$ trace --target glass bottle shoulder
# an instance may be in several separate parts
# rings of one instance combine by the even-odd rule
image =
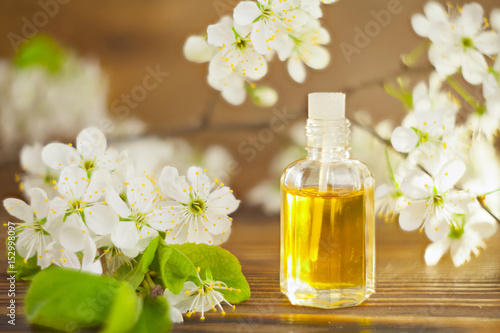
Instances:
[[[312,159],[307,157],[296,161],[287,166],[282,174],[281,181],[281,185],[287,190],[309,191],[322,188],[322,191],[340,193],[344,192],[345,194],[373,188],[374,179],[373,176],[367,165],[356,159],[347,158],[327,160]]]

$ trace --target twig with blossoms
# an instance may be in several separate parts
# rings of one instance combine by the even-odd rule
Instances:
[[[319,18],[323,15],[319,4],[333,1],[307,0],[259,0],[255,1],[241,1],[234,9],[233,17],[225,16],[217,23],[208,27],[206,36],[189,36],[184,46],[184,54],[188,60],[199,63],[209,62],[208,82],[211,87],[221,92],[224,99],[231,104],[238,105],[243,103],[248,93],[255,104],[262,107],[269,107],[275,104],[278,97],[275,90],[266,86],[256,86],[255,82],[263,78],[267,72],[268,63],[276,53],[280,61],[287,61],[287,69],[292,79],[299,83],[303,83],[306,77],[306,70],[304,65],[317,70],[325,68],[330,63],[330,54],[324,46],[330,42],[330,36],[327,30],[321,27]]]
[[[12,269],[18,272],[18,278],[34,279],[33,285],[43,291],[32,292],[38,297],[26,299],[27,308],[51,307],[52,302],[41,296],[45,291],[43,285],[66,276],[65,270],[58,270],[50,266],[58,266],[80,272],[80,275],[69,277],[61,283],[69,284],[79,281],[83,284],[75,288],[91,293],[96,289],[106,288],[110,276],[129,285],[120,297],[129,297],[132,304],[140,301],[135,318],[149,309],[145,304],[167,302],[163,291],[170,289],[165,295],[180,297],[178,287],[197,277],[202,292],[196,296],[188,316],[195,312],[193,307],[201,307],[203,321],[205,305],[219,306],[223,303],[236,303],[246,300],[250,294],[250,290],[237,259],[228,252],[217,247],[228,239],[232,224],[231,214],[238,208],[240,201],[235,198],[232,190],[217,179],[211,180],[206,169],[192,167],[187,170],[187,180],[173,166],[165,166],[158,178],[153,172],[148,173],[139,165],[152,164],[156,161],[134,161],[127,152],[108,148],[105,135],[96,128],[86,128],[77,136],[76,146],[54,143],[25,150],[22,155],[37,163],[36,169],[44,171],[29,176],[32,181],[27,186],[52,186],[50,193],[36,187],[24,189],[30,198],[30,204],[14,197],[3,201],[6,211],[21,221],[14,224],[16,256]],[[33,322],[60,329],[61,322],[47,319],[52,310],[43,310],[42,317],[31,318]],[[217,290],[228,284],[234,285],[241,295],[233,297]],[[157,304],[158,309],[165,308],[158,331],[164,331],[170,319],[165,305]],[[202,281],[192,261],[204,267],[206,278]],[[96,280],[83,272],[89,272],[96,275],[107,274],[106,278]],[[172,321],[182,321],[182,316],[178,312]],[[174,248],[172,244],[183,244],[182,249]],[[94,299],[89,293],[81,299]],[[78,308],[79,297],[72,308]],[[162,300],[155,300],[160,295]],[[83,318],[82,325],[87,325]]]
[[[394,130],[390,141],[394,150],[406,155],[406,160],[397,171],[401,177],[400,188],[408,204],[403,207],[392,202],[398,198],[393,195],[393,191],[386,191],[377,199],[392,203],[391,207],[396,207],[401,228],[409,231],[421,228],[433,243],[427,248],[425,259],[428,265],[435,265],[445,252],[450,249],[454,265],[459,266],[469,260],[471,253],[478,254],[478,247],[485,247],[484,239],[492,235],[496,230],[500,221],[486,204],[486,195],[480,192],[493,193],[490,186],[500,187],[500,183],[486,185],[478,180],[483,177],[483,171],[475,163],[473,154],[476,148],[494,152],[492,141],[500,126],[500,117],[498,61],[493,63],[500,50],[500,36],[492,30],[481,6],[476,3],[465,4],[462,8],[449,6],[448,12],[438,3],[431,1],[424,6],[425,15],[417,14],[412,17],[412,24],[417,34],[430,39],[429,60],[436,70],[430,77],[428,86],[425,82],[418,83],[411,93],[402,88],[399,96],[390,91],[394,95],[402,100],[410,111],[401,125]],[[464,80],[473,85],[483,84],[484,100],[474,99],[453,75],[461,75]],[[457,122],[457,114],[461,107],[458,98],[463,99],[473,110],[463,124]],[[493,10],[490,24],[496,28],[500,26],[500,10]],[[498,164],[498,158],[494,153],[483,155],[492,159],[481,164]],[[442,83],[446,79],[452,89],[451,94],[442,91]],[[462,179],[465,189],[473,185],[473,190],[462,191],[457,183]]]

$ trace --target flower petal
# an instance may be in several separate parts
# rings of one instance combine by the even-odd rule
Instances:
[[[59,193],[68,199],[81,200],[88,186],[87,181],[87,175],[84,169],[67,167],[62,171],[57,185]]]
[[[16,249],[19,255],[23,258],[28,259],[35,255],[35,248],[29,240],[33,240],[36,236],[34,230],[30,228],[26,228],[18,234],[16,244]]]
[[[98,235],[106,235],[110,234],[114,229],[118,223],[118,218],[112,207],[102,204],[98,204],[84,209],[85,219],[87,225],[92,231]]]
[[[441,170],[438,174],[435,180],[435,185],[438,192],[445,192],[452,188],[460,179],[464,174],[466,170],[466,166],[464,162],[459,159],[455,159],[445,164]]]
[[[235,36],[233,31],[231,30],[233,26],[233,21],[229,17],[225,16],[219,23],[208,26],[207,31],[207,42],[212,45],[218,46],[220,47],[227,46],[235,40]],[[202,47],[201,40],[197,40],[198,47]]]
[[[28,224],[33,224],[33,208],[20,199],[8,198],[3,201],[4,208],[6,209],[9,214],[23,221]]]
[[[83,250],[85,246],[85,237],[90,237],[88,234],[88,229],[81,219],[77,214],[71,214],[62,225],[59,236],[60,238],[61,245],[65,248],[73,252],[77,252]]]
[[[225,100],[229,103],[233,105],[241,105],[244,101],[246,97],[246,91],[244,87],[244,81],[237,75],[230,75],[226,80],[223,87],[222,91],[222,95]]]
[[[414,149],[417,145],[419,138],[415,131],[409,128],[398,126],[393,132],[391,138],[391,142],[395,150],[401,152],[405,152],[403,153],[409,152]]]
[[[444,254],[449,249],[450,245],[450,241],[447,237],[445,239],[431,243],[426,249],[424,258],[427,266],[432,266],[436,265]]]
[[[40,220],[46,217],[47,217],[49,210],[49,205],[50,207],[49,201],[47,195],[45,191],[39,188],[34,188],[29,191],[29,195],[31,200],[31,206],[35,213],[36,217]]]
[[[137,210],[142,213],[149,213],[151,207],[156,195],[153,186],[148,178],[143,177],[139,177],[132,180],[127,187],[127,198],[129,205]]]
[[[496,8],[492,10],[490,16],[490,23],[494,30],[498,32],[500,31],[500,9],[498,8]]]
[[[484,11],[481,5],[477,3],[468,3],[463,6],[460,17],[459,22],[461,25],[464,32],[469,36],[473,36],[480,32],[483,24],[484,15]]]
[[[136,247],[141,252],[145,250],[148,246],[152,240],[158,236],[158,232],[156,230],[144,225],[143,225],[139,231],[139,240]]]
[[[472,49],[468,49],[463,57],[461,61],[462,71],[465,80],[474,85],[482,83],[486,77],[488,70],[488,66],[485,59],[483,55],[477,51]]]
[[[409,172],[403,179],[401,183],[401,190],[409,197],[415,199],[421,199],[430,197],[433,193],[433,180],[429,175],[418,169]]]
[[[440,75],[445,76],[451,75],[457,72],[461,64],[460,57],[456,51],[451,47],[447,45],[442,45],[439,43],[433,43],[430,47],[428,52],[428,56],[431,63],[435,66],[436,70]]]
[[[170,305],[175,307],[177,308],[177,305],[181,302],[189,298],[189,296],[187,296],[186,291],[189,291],[198,290],[198,288],[196,284],[191,281],[186,281],[182,289],[177,295],[172,293],[167,287],[164,292],[164,297],[166,297]],[[184,312],[188,310],[190,309],[188,308],[184,309],[182,308],[178,308],[180,311]]]
[[[209,209],[217,214],[223,214],[227,215],[233,212],[238,208],[240,201],[235,198],[232,192],[229,187],[224,186],[217,189],[210,194],[207,200],[207,210]]]
[[[196,195],[201,196],[204,198],[208,195],[211,183],[209,178],[206,174],[202,168],[193,166],[188,169],[187,174],[188,178],[194,189]]]
[[[195,36],[189,36],[184,45],[183,50],[184,55],[188,60],[193,62],[200,63],[208,62],[215,54],[215,50],[212,46],[208,44],[206,39],[201,36],[193,35]]]
[[[76,146],[78,151],[84,160],[89,160],[93,161],[99,156],[103,155],[106,150],[107,145],[107,141],[105,135],[98,128],[94,127],[90,127],[83,130],[78,134],[76,142]]]
[[[399,219],[399,223],[401,228],[406,231],[412,231],[418,229],[422,224],[425,213],[427,209],[425,200],[420,200],[422,201],[417,201],[412,203],[404,208],[400,214]]]
[[[86,271],[90,271],[94,270],[99,271],[99,267],[100,265],[100,270],[102,274],[102,267],[100,264],[99,260],[96,262],[99,262],[99,265],[93,265],[94,263],[97,252],[97,248],[94,240],[90,237],[84,237],[85,245],[83,252],[83,256],[81,266],[82,266],[82,270]]]
[[[460,266],[465,263],[465,262],[470,260],[471,254],[471,247],[469,244],[470,241],[462,236],[462,238],[456,241],[451,243],[451,247],[450,251],[451,257],[453,262],[456,267]],[[471,235],[468,236],[471,237]]]
[[[420,13],[416,14],[411,17],[411,23],[414,30],[418,35],[423,37],[427,37],[430,35],[429,33],[431,29],[431,23],[427,17]]]
[[[303,52],[301,53],[301,57],[304,61],[305,64],[314,69],[318,70],[323,69],[329,64],[330,60],[330,54],[326,48],[321,46],[311,46],[307,53]]]
[[[43,148],[41,144],[36,143],[32,146],[28,145],[24,145],[20,153],[20,163],[22,168],[30,173],[38,174],[46,171],[47,165],[42,161],[41,152]]]
[[[498,224],[483,208],[477,207],[473,212],[467,215],[467,219],[465,227],[467,229],[471,229],[477,233],[481,238],[486,239],[490,237],[495,234],[498,228]]]
[[[221,234],[230,231],[232,222],[227,215],[221,214],[217,214],[212,211],[208,210],[205,214],[206,218],[203,222],[205,228],[211,233],[216,235]]]
[[[450,227],[445,219],[438,220],[437,216],[431,216],[428,220],[425,226],[425,233],[429,240],[434,242],[442,240],[448,236],[450,229]],[[435,213],[442,212],[437,209]]]
[[[43,148],[42,153],[42,158],[43,162],[51,168],[56,169],[62,169],[66,167],[76,167],[80,165],[81,161],[81,157],[73,147],[60,143],[51,143]]]
[[[108,205],[112,207],[119,216],[125,218],[129,217],[131,215],[131,211],[125,202],[121,199],[119,195],[113,188],[109,187],[106,191],[106,201]]]
[[[252,1],[242,1],[234,8],[233,17],[235,22],[240,25],[248,25],[253,23],[263,12],[258,8],[256,3]]]
[[[209,64],[209,77],[213,80],[222,80],[226,78],[232,74],[232,69],[230,66],[229,62],[226,62],[222,52],[217,53],[210,61]]]
[[[165,166],[162,171],[159,180],[159,184],[162,192],[170,198],[185,203],[189,202],[189,196],[187,190],[189,186],[186,182],[184,176],[179,176],[178,171],[176,168],[169,166]]]
[[[448,16],[447,12],[441,4],[435,1],[428,1],[424,6],[424,12],[425,14],[431,21],[436,22],[445,22],[448,20]]]
[[[60,197],[56,197],[50,201],[49,208],[48,217],[47,215],[48,222],[52,222],[58,218],[63,216],[66,212],[68,207],[68,200],[63,199]],[[45,226],[48,227],[47,225]]]
[[[135,222],[124,221],[120,221],[116,226],[111,235],[111,239],[113,243],[116,246],[120,248],[131,249],[135,249],[136,245],[139,240],[139,236],[137,228]]]
[[[265,41],[269,39],[266,36],[266,26],[263,20],[259,20],[259,21],[253,24],[251,35],[252,44],[256,51],[260,53],[261,54],[265,54],[268,52],[269,48],[267,41]]]
[[[245,53],[243,60],[246,61],[236,68],[241,69],[241,74],[250,80],[258,80],[262,78],[267,72],[268,68],[267,61],[265,61],[264,57],[260,54],[254,50],[248,49]]]
[[[500,50],[499,51],[500,45],[500,37],[496,32],[492,31],[486,31],[481,33],[475,38],[473,42],[478,51],[484,54],[489,55],[497,54]]]
[[[287,64],[287,69],[289,74],[293,80],[299,83],[303,83],[305,80],[306,76],[306,72],[305,67],[301,59],[295,54],[293,54],[293,55],[289,57]]]
[[[83,201],[91,202],[95,202],[99,200],[105,193],[105,189],[109,186],[111,182],[111,178],[109,173],[105,170],[96,170],[92,175],[90,181],[88,182],[88,186],[83,195],[82,198]]]

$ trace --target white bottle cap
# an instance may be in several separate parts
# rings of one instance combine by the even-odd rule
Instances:
[[[345,93],[310,93],[308,96],[308,116],[310,119],[329,120],[334,120],[338,119],[345,118]]]

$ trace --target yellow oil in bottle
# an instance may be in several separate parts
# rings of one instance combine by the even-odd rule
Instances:
[[[366,215],[372,213],[365,208],[370,206],[371,190],[353,191],[349,189],[320,193],[317,188],[309,188],[301,190],[292,190],[282,187],[281,253],[281,288],[288,296],[293,304],[330,308],[357,305],[367,297],[367,280],[371,275],[366,273],[372,269],[372,263],[367,258],[366,240],[372,230],[366,220],[374,217]]]

